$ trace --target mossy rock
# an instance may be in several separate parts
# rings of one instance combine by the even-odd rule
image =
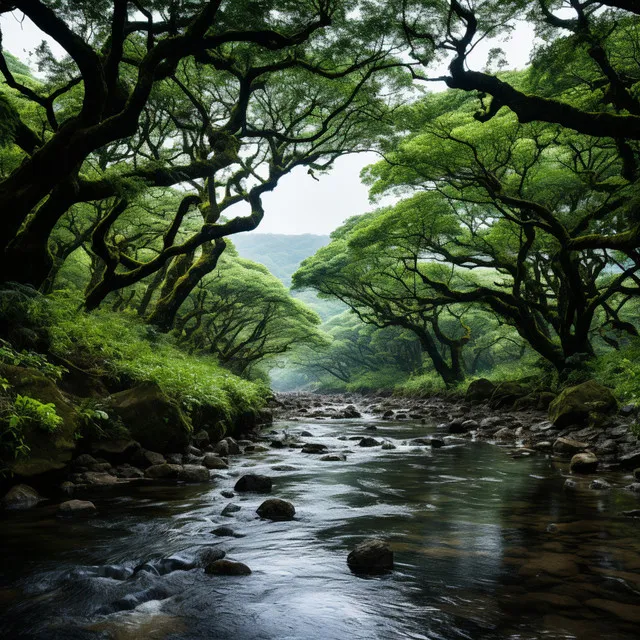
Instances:
[[[617,402],[610,389],[592,379],[581,384],[564,389],[554,401],[549,405],[549,419],[556,426],[562,428],[573,425],[578,425],[584,423],[590,418],[590,414],[599,414],[604,415],[615,412],[617,408]]]
[[[466,392],[465,399],[467,402],[476,403],[487,401],[491,398],[496,388],[495,384],[487,379],[482,378],[472,381],[469,385]]]
[[[120,418],[134,440],[138,441],[144,448],[163,453],[181,451],[188,444],[192,429],[189,422],[179,407],[168,398],[157,384],[153,382],[146,382],[135,387],[112,395],[109,402],[111,408]]]
[[[531,390],[529,386],[516,382],[507,381],[501,383],[496,386],[494,391],[491,396],[490,403],[493,408],[512,407],[516,401],[530,394]]]
[[[53,403],[57,413],[62,419],[62,425],[52,433],[44,430],[35,425],[27,425],[24,430],[24,441],[30,449],[28,457],[19,458],[10,464],[11,471],[18,476],[30,477],[51,471],[62,469],[71,458],[76,446],[76,434],[80,425],[80,419],[74,406],[66,399],[53,381],[47,378],[35,369],[6,365],[1,365],[0,374],[12,385],[12,391],[18,395],[31,397],[45,404]]]

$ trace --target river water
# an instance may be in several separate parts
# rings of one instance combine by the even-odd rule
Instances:
[[[613,490],[592,491],[586,478],[571,492],[563,488],[567,471],[542,455],[513,460],[506,449],[485,443],[449,440],[445,448],[432,450],[407,443],[409,439],[433,434],[436,428],[408,422],[366,420],[277,422],[273,427],[280,433],[313,432],[305,441],[323,443],[333,450],[348,449],[346,462],[327,462],[293,448],[239,457],[209,485],[141,486],[92,498],[101,515],[88,521],[61,521],[55,518],[55,505],[3,516],[0,537],[3,558],[0,573],[0,627],[3,638],[82,640],[91,638],[134,639],[416,639],[579,638],[636,639],[640,614],[640,520],[620,516],[620,511],[640,508],[640,498],[620,488],[631,481],[628,476],[607,475]],[[221,547],[230,559],[246,563],[254,572],[248,576],[228,577],[207,575],[201,568],[155,576],[143,571],[123,580],[95,575],[107,564],[129,569],[143,562],[172,556],[190,560],[205,546]],[[253,494],[224,498],[220,492],[231,490],[238,476],[249,472],[273,476],[273,496],[293,501],[297,512],[295,521],[274,523],[258,519],[254,511],[265,497]],[[359,578],[348,570],[345,557],[358,541],[379,536],[393,544],[396,571],[383,577]],[[396,444],[396,450],[360,448],[355,441],[337,438],[370,435]],[[155,596],[133,609],[110,614],[114,602],[145,591]],[[245,537],[219,538],[210,532],[224,524]],[[219,515],[230,501],[242,507],[230,517]],[[364,431],[374,423],[376,432]]]

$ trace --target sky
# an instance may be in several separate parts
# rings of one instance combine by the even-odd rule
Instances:
[[[258,229],[258,233],[315,234],[328,234],[342,223],[346,218],[369,211],[376,206],[369,203],[367,187],[362,184],[359,177],[362,168],[376,161],[378,157],[375,153],[351,154],[338,159],[329,173],[319,176],[319,182],[312,178],[304,168],[299,168],[283,178],[274,191],[263,196],[265,216]],[[43,38],[41,32],[19,12],[1,14],[0,19],[3,47],[25,62],[33,64],[30,54]],[[531,27],[524,23],[517,26],[509,41],[505,42],[486,41],[480,44],[469,58],[470,67],[480,70],[485,66],[488,50],[492,47],[501,46],[505,49],[510,68],[522,68],[527,65],[534,38]],[[53,43],[49,43],[55,55],[64,53]],[[443,75],[446,69],[435,69],[433,75]],[[439,87],[433,83],[428,87],[432,90],[442,90],[444,86]]]

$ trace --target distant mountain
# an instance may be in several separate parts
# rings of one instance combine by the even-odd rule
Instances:
[[[262,264],[268,268],[270,272],[281,280],[286,286],[290,288],[292,275],[304,259],[312,255],[320,248],[329,243],[330,239],[328,235],[301,234],[297,235],[249,233],[234,234],[232,240],[240,255],[246,258]]]
[[[262,264],[268,268],[270,272],[281,280],[286,287],[290,287],[292,276],[304,259],[313,255],[317,250],[330,242],[330,236],[324,235],[302,234],[298,235],[249,233],[234,234],[232,240],[240,256]],[[310,290],[293,293],[294,297],[298,298],[318,313],[322,320],[326,321],[344,311],[346,307],[339,301],[322,299],[318,298],[316,293]]]

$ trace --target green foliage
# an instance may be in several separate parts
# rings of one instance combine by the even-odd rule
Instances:
[[[0,339],[0,363],[31,368],[35,369],[50,379],[55,381],[60,379],[66,370],[64,367],[51,363],[45,355],[36,352],[23,350],[19,352],[7,341]]]
[[[7,418],[9,426],[18,429],[23,429],[29,426],[35,426],[40,429],[49,433],[53,433],[59,429],[63,421],[61,417],[57,415],[54,403],[43,403],[35,399],[28,396],[17,395],[10,413],[8,414]]]
[[[619,350],[610,350],[591,362],[594,377],[603,384],[614,389],[614,393],[622,402],[635,403],[640,403],[640,339],[635,339]]]
[[[101,310],[89,315],[78,309],[78,299],[68,294],[58,294],[52,298],[53,323],[51,329],[53,352],[84,368],[108,377],[125,387],[142,381],[154,381],[171,397],[188,410],[200,404],[208,404],[219,408],[223,414],[230,418],[242,411],[259,408],[263,403],[268,390],[261,385],[241,379],[222,367],[213,356],[189,354],[177,345],[173,337],[159,333],[136,317],[126,313],[117,313]]]
[[[412,376],[406,381],[396,386],[395,391],[398,395],[414,397],[429,397],[445,391],[446,387],[441,379],[434,371],[423,374]]]

